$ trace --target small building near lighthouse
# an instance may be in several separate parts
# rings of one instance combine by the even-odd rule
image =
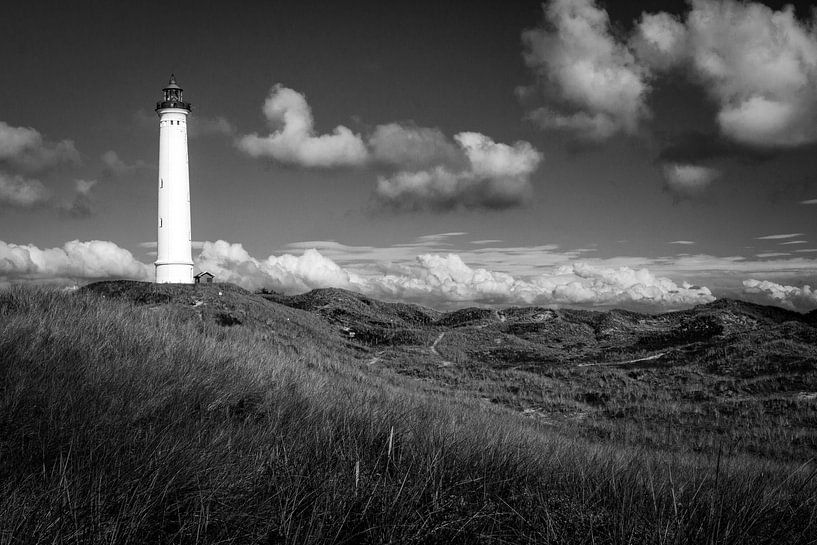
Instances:
[[[177,83],[174,75],[171,75],[169,83],[163,90],[163,97],[156,105],[160,131],[159,140],[158,214],[157,223],[157,259],[155,263],[155,283],[169,283],[190,284],[194,283],[191,243],[190,193],[187,136],[187,118],[191,111],[191,104],[183,100],[183,90]]]
[[[194,278],[196,284],[207,283],[212,283],[214,279],[214,275],[208,271],[204,271],[195,275]]]

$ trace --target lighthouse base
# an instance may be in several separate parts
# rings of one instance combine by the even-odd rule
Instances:
[[[155,283],[162,283],[191,284],[194,282],[193,275],[193,263],[163,263],[155,262]]]

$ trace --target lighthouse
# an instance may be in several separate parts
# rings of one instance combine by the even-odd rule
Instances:
[[[193,264],[191,252],[191,229],[190,196],[187,139],[187,117],[191,111],[191,105],[183,100],[183,90],[176,81],[172,74],[169,83],[163,90],[163,99],[155,105],[160,127],[159,148],[158,212],[157,259],[155,263],[155,283],[172,283],[189,284],[193,283]]]

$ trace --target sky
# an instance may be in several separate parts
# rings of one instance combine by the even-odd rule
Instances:
[[[192,105],[189,147],[195,268],[250,289],[270,289],[291,293],[332,286],[443,308],[473,305],[537,305],[672,310],[728,296],[803,311],[817,308],[814,276],[817,263],[817,17],[808,3],[702,0],[629,3],[597,0],[503,1],[460,2],[290,1],[240,3],[17,3],[0,22],[4,76],[0,92],[0,283],[45,282],[74,285],[105,278],[152,279],[155,258],[159,121],[153,109],[172,71]]]

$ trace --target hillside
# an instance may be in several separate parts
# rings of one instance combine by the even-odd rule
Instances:
[[[2,543],[804,543],[813,538],[817,513],[817,469],[808,457],[813,450],[815,402],[797,389],[814,387],[809,317],[727,302],[662,316],[541,309],[465,310],[445,314],[410,305],[385,303],[340,290],[319,290],[292,298],[254,294],[229,285],[163,286],[134,282],[96,283],[74,293],[16,287],[0,292],[0,536]],[[766,359],[753,352],[749,367],[718,351],[719,343],[766,349]],[[675,350],[674,356],[652,357],[663,350]],[[759,367],[767,359],[774,372]]]
[[[734,300],[721,300],[687,310],[654,315],[617,310],[601,312],[535,307],[498,309],[467,308],[445,313],[399,303],[384,303],[342,289],[316,290],[293,297],[272,296],[278,303],[308,310],[333,324],[337,332],[367,353],[371,365],[514,410],[559,428],[562,432],[601,440],[642,441],[650,447],[677,448],[679,435],[683,444],[699,451],[715,452],[724,448],[771,457],[804,461],[817,457],[817,330],[812,316]],[[672,423],[672,433],[667,433],[666,424]]]
[[[294,310],[288,306],[279,305],[232,284],[202,284],[191,286],[124,281],[107,281],[94,283],[80,289],[80,293],[91,293],[130,301],[139,306],[145,306],[153,310],[163,310],[172,309],[180,313],[185,320],[193,319],[224,326],[242,325],[271,334],[278,332],[287,333],[299,330],[316,339],[326,339],[328,328],[324,322],[307,313]]]

